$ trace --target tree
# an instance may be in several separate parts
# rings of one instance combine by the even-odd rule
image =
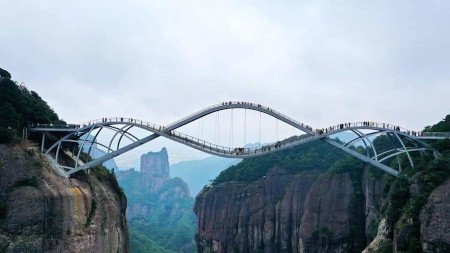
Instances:
[[[17,130],[16,130],[19,123],[20,116],[19,115],[11,104],[7,103],[0,107],[0,143],[9,142],[13,140],[17,135]]]
[[[10,79],[11,77],[10,73],[7,71],[1,68],[0,69],[0,77],[6,78]]]
[[[11,104],[7,103],[0,107],[0,127],[5,128],[9,128],[7,127],[13,128],[17,128],[17,127],[19,123],[20,116],[19,115]]]
[[[10,79],[10,74],[6,70],[0,69],[0,132],[1,130],[0,142],[8,142],[18,137],[17,134],[19,132],[25,127],[31,124],[40,123],[44,124],[55,123],[64,123],[53,110],[36,92],[28,90],[25,86],[16,84],[17,83]]]

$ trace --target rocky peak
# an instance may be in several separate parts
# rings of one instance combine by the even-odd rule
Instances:
[[[163,148],[160,152],[149,152],[141,156],[141,166],[139,171],[133,169],[117,172],[116,176],[128,199],[126,214],[127,220],[131,229],[131,235],[130,239],[132,252],[155,252],[143,246],[149,242],[157,246],[161,249],[168,249],[157,252],[193,252],[194,242],[192,238],[194,238],[195,216],[192,210],[193,200],[190,196],[189,189],[186,183],[181,179],[177,177],[173,178],[170,177],[167,148]]]
[[[140,167],[141,174],[142,178],[142,186],[150,192],[155,192],[159,190],[163,186],[166,181],[170,179],[170,175],[168,157],[167,148],[163,148],[158,152],[149,152],[141,156]]]

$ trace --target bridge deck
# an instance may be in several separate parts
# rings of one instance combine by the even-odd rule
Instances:
[[[39,125],[31,127],[27,131],[36,133],[53,132],[67,134],[51,147],[46,153],[57,147],[57,155],[62,142],[78,142],[81,146],[97,144],[95,136],[93,141],[81,140],[82,136],[90,135],[94,129],[108,128],[113,130],[121,136],[116,150],[111,148],[112,139],[108,146],[102,145],[108,149],[105,156],[85,164],[78,163],[79,167],[72,169],[71,173],[94,166],[136,147],[161,136],[210,154],[223,157],[242,158],[253,157],[263,155],[306,143],[315,140],[322,140],[335,146],[352,155],[394,175],[398,175],[398,172],[376,161],[382,154],[377,154],[374,148],[374,157],[365,157],[346,146],[328,138],[331,136],[346,131],[353,131],[361,138],[370,142],[366,135],[359,131],[363,129],[377,131],[381,133],[389,133],[395,136],[403,146],[403,150],[394,149],[394,153],[384,155],[391,156],[406,153],[412,165],[412,161],[409,155],[409,151],[423,151],[425,144],[420,140],[441,139],[450,139],[450,133],[428,132],[411,131],[392,124],[368,122],[344,123],[324,128],[314,129],[272,109],[259,104],[243,102],[225,102],[204,109],[179,120],[167,126],[156,125],[145,121],[122,117],[104,118],[77,125]],[[225,147],[178,132],[176,129],[214,112],[235,108],[250,109],[264,113],[282,121],[304,132],[305,134],[294,136],[271,144],[256,148],[234,147]],[[139,139],[130,134],[128,130],[133,127],[137,127],[153,133],[145,138]],[[406,148],[399,136],[417,141],[420,145],[414,149]],[[129,135],[135,138],[134,142],[125,147],[119,148],[120,142],[123,136],[131,139]],[[80,159],[78,154],[76,159]],[[120,125],[124,127],[115,127]]]

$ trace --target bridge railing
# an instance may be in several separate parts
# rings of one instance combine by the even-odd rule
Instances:
[[[180,123],[194,116],[195,115],[200,114],[206,111],[219,106],[223,105],[225,103],[217,103],[219,104],[215,104],[202,109],[202,110],[197,111],[186,116],[167,125],[167,127],[171,127]]]
[[[293,136],[288,138],[284,140],[254,148],[240,147],[233,147],[235,148],[215,144],[177,131],[172,130],[169,134],[174,137],[176,137],[184,142],[188,143],[197,147],[208,150],[215,153],[233,155],[251,155],[263,153],[275,150],[283,147],[290,146],[297,142],[306,140],[312,138],[312,135],[305,134],[298,136]]]
[[[177,131],[170,132],[193,145],[200,146],[209,150],[221,153],[235,154],[256,154],[264,152],[273,148],[283,147],[299,141],[298,137],[290,138],[270,144],[257,148],[250,148],[238,147],[232,148],[219,145],[209,142],[200,139]],[[353,122],[337,124],[329,127],[315,130],[316,134],[320,135],[325,134],[329,135],[335,133],[341,132],[342,130],[356,128],[362,128],[366,127],[370,129],[372,127],[392,130],[401,132],[418,137],[435,137],[450,138],[450,132],[417,132],[406,129],[393,124],[365,121],[367,122]],[[131,118],[119,117],[110,117],[106,118],[100,118],[81,124],[35,124],[28,127],[35,128],[82,128],[93,125],[103,123],[131,123],[145,127],[155,132],[166,132],[167,127],[141,120]],[[247,102],[224,102],[220,104],[213,105],[198,112],[191,115],[193,115],[205,111],[217,106],[233,103],[238,104],[244,104]],[[267,110],[272,110],[273,112],[288,118],[282,114],[267,107],[258,104],[248,103],[253,106],[261,107]],[[306,138],[311,135],[300,135],[302,140]],[[189,116],[177,121],[180,122],[190,117]],[[177,124],[176,122],[171,125]],[[291,120],[295,122],[294,120],[289,118]]]
[[[76,124],[45,124],[35,123],[37,124],[32,124],[28,125],[28,128],[55,128],[72,129],[77,128],[78,125]]]
[[[209,142],[193,136],[189,135],[173,130],[167,133],[170,134],[168,135],[178,138],[178,139],[204,149],[210,150],[210,151],[219,153],[224,154],[232,154],[232,148],[219,145]]]
[[[261,108],[267,111],[270,111],[283,117],[297,124],[310,130],[310,131],[314,131],[314,129],[308,125],[303,124],[288,116],[283,114],[280,112],[266,106],[264,106],[260,104],[249,102],[244,102],[230,101],[228,102],[224,102],[212,105],[190,114],[174,122],[173,122],[167,126],[168,128],[178,124],[196,115],[200,114],[213,108],[229,105],[248,105]]]
[[[450,136],[450,132],[420,132],[420,137],[438,137],[449,138]]]
[[[341,132],[342,130],[356,128],[378,128],[387,129],[395,131],[402,132],[406,134],[415,136],[419,136],[424,132],[412,131],[394,124],[367,121],[365,122],[354,122],[342,123],[331,126],[325,128],[317,129],[316,132],[320,134],[337,132]]]
[[[127,123],[131,123],[149,128],[154,130],[155,131],[163,131],[165,127],[160,125],[155,124],[147,121],[135,119],[134,118],[116,117],[109,117],[107,118],[102,118],[83,123],[79,125],[80,128],[103,123],[116,123],[120,124]]]

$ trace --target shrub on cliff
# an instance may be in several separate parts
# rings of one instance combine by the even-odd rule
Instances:
[[[0,219],[2,219],[6,217],[7,213],[7,205],[5,201],[1,200],[0,201]]]
[[[19,115],[11,104],[7,103],[6,103],[1,106],[0,107],[0,143],[3,143],[12,141],[17,135],[17,128],[19,124]]]

